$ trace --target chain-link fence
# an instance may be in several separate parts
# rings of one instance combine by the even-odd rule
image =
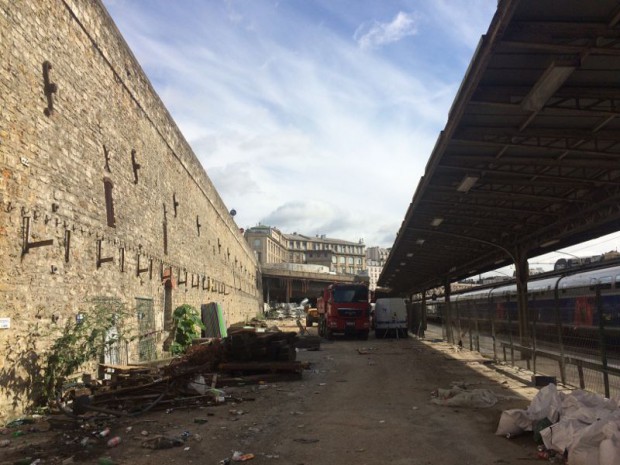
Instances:
[[[535,285],[530,291],[527,315],[520,315],[514,292],[486,291],[484,298],[456,299],[448,303],[432,303],[427,308],[428,324],[426,338],[440,338],[493,359],[531,370],[534,374],[555,377],[560,383],[600,393],[608,397],[620,396],[620,297],[616,288],[602,279],[592,285],[543,287],[538,292]]]

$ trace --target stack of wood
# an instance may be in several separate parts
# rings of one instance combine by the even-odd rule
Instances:
[[[254,328],[240,327],[229,329],[229,335],[224,342],[225,346],[226,361],[220,364],[218,368],[223,372],[233,372],[242,374],[271,373],[300,373],[304,370],[301,362],[295,362],[296,354],[297,332],[284,332],[277,330],[258,331]]]
[[[267,331],[260,332],[253,328],[241,327],[243,328],[231,328],[228,337],[224,340],[226,359],[229,361],[246,362],[253,361],[283,361],[290,362],[295,360],[296,356],[295,346],[297,339],[297,332]]]
[[[93,385],[87,393],[74,391],[71,395],[73,402],[73,414],[79,415],[92,411],[118,415],[133,414],[149,410],[155,406],[168,408],[189,402],[221,402],[213,393],[219,388],[241,383],[248,383],[285,378],[292,375],[298,379],[306,365],[296,361],[297,332],[281,332],[276,328],[268,329],[240,327],[229,328],[227,338],[216,339],[197,345],[191,346],[184,355],[165,364],[137,365],[102,365],[101,370],[109,375],[103,385]],[[202,395],[189,387],[201,378],[207,385]]]

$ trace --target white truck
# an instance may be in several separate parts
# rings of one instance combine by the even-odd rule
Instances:
[[[380,298],[376,300],[374,311],[374,328],[376,337],[384,337],[387,335],[392,335],[396,337],[408,337],[408,319],[407,308],[404,299],[400,298]]]

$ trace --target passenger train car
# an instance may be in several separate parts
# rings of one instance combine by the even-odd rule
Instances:
[[[569,269],[561,273],[530,280],[528,284],[528,319],[531,329],[560,328],[564,335],[597,336],[603,327],[608,335],[620,336],[620,263],[589,269]],[[518,323],[517,287],[514,280],[481,288],[477,288],[452,295],[450,302],[450,318],[460,320],[467,319],[486,324],[493,323],[498,331],[515,328]],[[443,298],[427,301],[426,313],[428,321],[445,321],[447,306]]]

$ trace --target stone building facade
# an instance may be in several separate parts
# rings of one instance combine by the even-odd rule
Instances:
[[[391,249],[375,246],[366,248],[366,259],[369,278],[369,287],[372,292],[377,288],[377,283],[382,271],[390,251]]]
[[[324,235],[318,235],[314,237],[302,235],[295,232],[291,234],[285,234],[275,227],[259,225],[245,230],[245,237],[251,247],[255,252],[261,265],[284,263],[318,265],[326,267],[334,273],[343,274],[358,275],[366,270],[366,257],[365,246],[362,240],[356,243],[338,239],[329,238]]]
[[[116,353],[117,362],[124,363],[158,357],[170,335],[172,310],[186,303],[198,308],[205,303],[220,302],[228,324],[255,316],[259,310],[262,293],[257,260],[194,153],[172,119],[99,0],[52,0],[30,1],[0,0],[0,245],[0,419],[12,415],[30,401],[33,362],[42,357],[60,328],[87,315],[95,306],[124,307],[138,338]]]
[[[366,271],[366,264],[365,245],[361,239],[359,242],[354,242],[338,239],[329,238],[324,235],[317,235],[313,237],[295,233],[285,235],[288,242],[289,260],[294,263],[305,263],[322,265],[330,267],[330,271],[340,274],[358,275]]]
[[[378,262],[381,266],[385,264],[389,255],[391,248],[386,248],[375,246],[366,248],[366,256],[367,260],[373,260],[374,262]]]
[[[260,225],[247,229],[244,234],[246,240],[256,255],[260,265],[265,265],[283,263],[287,262],[288,258],[288,253],[284,236],[279,229],[263,225]]]

